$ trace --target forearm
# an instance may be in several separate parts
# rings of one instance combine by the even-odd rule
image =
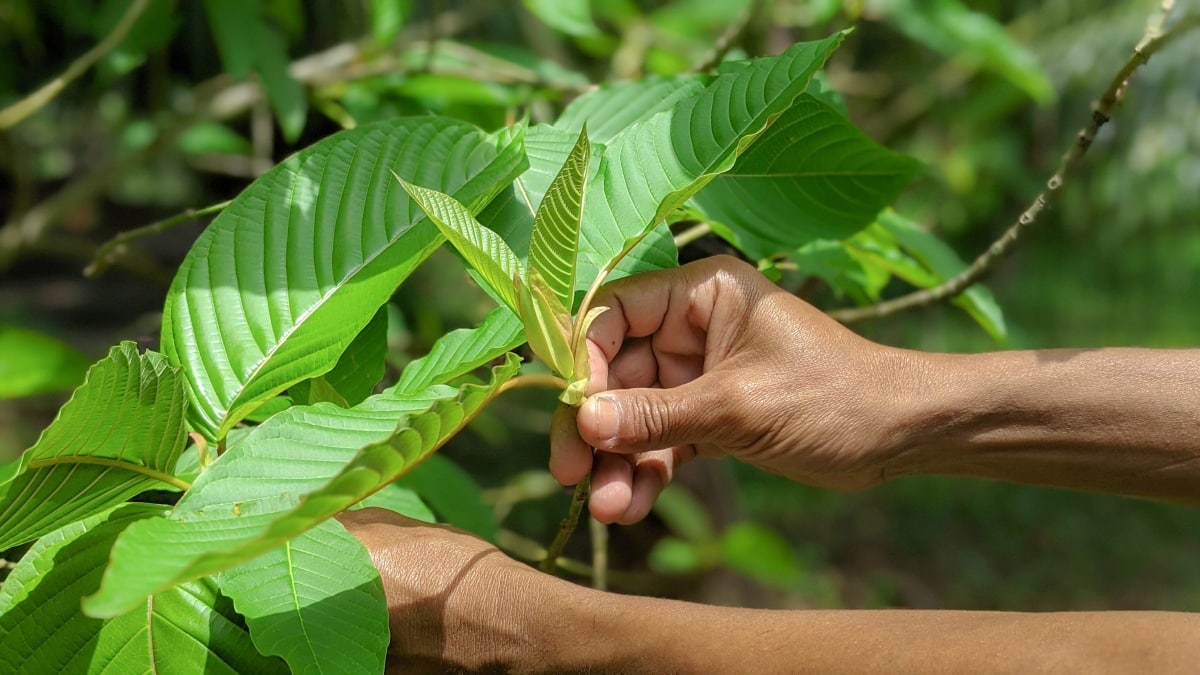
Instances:
[[[899,449],[885,469],[886,477],[917,474],[960,475],[1170,500],[1200,505],[1200,350],[1099,349],[1010,352],[973,355],[912,355],[908,363],[915,386],[909,400],[898,401],[902,419]]]
[[[680,602],[582,591],[576,601],[576,620],[553,640],[564,647],[557,664],[564,672],[600,668],[606,672],[647,673],[702,673],[973,672],[1191,672],[1200,660],[1200,616],[1162,612],[1028,613],[881,610],[775,611],[703,606]]]

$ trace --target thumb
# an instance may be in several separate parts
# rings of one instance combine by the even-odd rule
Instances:
[[[614,452],[640,452],[714,440],[721,416],[713,404],[714,399],[712,387],[697,387],[695,381],[677,387],[665,389],[654,388],[610,390],[591,396],[580,407],[577,417],[577,426],[582,439],[596,449]]]

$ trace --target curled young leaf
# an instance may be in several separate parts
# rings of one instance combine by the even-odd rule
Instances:
[[[529,344],[535,355],[549,366],[559,376],[569,380],[574,376],[574,351],[571,345],[573,324],[570,312],[556,294],[552,291],[536,267],[528,270],[528,283],[522,283],[518,277],[513,279],[518,288],[518,307]]]
[[[601,314],[608,310],[608,306],[590,308],[580,321],[574,332],[574,351],[573,376],[568,385],[560,395],[559,400],[572,407],[578,407],[584,401],[590,378],[590,367],[586,336],[591,323]]]

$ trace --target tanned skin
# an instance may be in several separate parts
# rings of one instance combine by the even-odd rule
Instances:
[[[603,522],[632,523],[644,518],[679,464],[698,456],[729,456],[803,483],[838,490],[861,490],[904,475],[953,475],[1095,491],[1200,505],[1200,350],[1123,349],[1020,351],[972,355],[930,354],[882,346],[861,338],[735,259],[718,256],[679,268],[620,280],[598,295],[597,305],[610,307],[589,329],[592,373],[590,397],[577,412],[563,407],[553,416],[550,471],[565,485],[592,473],[591,513]],[[391,662],[398,672],[497,669],[513,672],[918,672],[1195,672],[1200,666],[1200,615],[1163,612],[1081,612],[1039,614],[943,611],[774,611],[715,607],[597,592],[536,572],[472,536],[445,527],[420,524],[386,512],[368,510],[346,515],[342,521],[366,543],[384,580],[392,616]]]

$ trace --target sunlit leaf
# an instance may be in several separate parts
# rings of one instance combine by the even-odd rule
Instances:
[[[26,451],[18,461],[0,469],[0,550],[25,542],[78,519],[104,511],[142,491],[173,481],[171,474],[185,446],[184,418],[187,401],[181,375],[159,353],[138,354],[135,343],[123,342],[89,370],[85,380],[32,448]]]
[[[511,354],[504,364],[493,369],[491,382],[484,384],[467,383],[458,388],[434,387],[432,406],[403,416],[386,431],[378,431],[388,415],[378,408],[395,410],[413,402],[410,398],[379,395],[348,411],[325,404],[304,410],[292,408],[271,419],[271,432],[258,439],[252,434],[229,451],[200,477],[169,517],[140,522],[123,533],[115,546],[102,588],[84,602],[85,612],[98,617],[115,616],[131,610],[148,595],[241,564],[294,538],[368,497],[418,464],[462,428],[518,370],[519,358]],[[311,416],[309,429],[297,429],[295,422],[307,411]]]
[[[163,351],[185,369],[192,403],[191,423],[211,439],[224,436],[245,415],[297,382],[328,372],[405,277],[442,243],[442,237],[392,179],[391,170],[447,191],[476,211],[524,168],[520,127],[490,136],[465,123],[429,117],[393,120],[335,134],[294,155],[256,181],[215,219],[184,260],[169,293],[163,317]]]
[[[163,507],[141,504],[131,504],[50,533],[35,544],[6,579],[0,594],[0,663],[8,673],[154,673],[185,672],[266,674],[288,672],[281,660],[260,656],[228,599],[220,597],[212,580],[193,581],[143,599],[137,610],[119,618],[101,621],[80,613],[81,598],[98,587],[113,541],[126,526],[161,514]]]
[[[414,393],[435,384],[442,384],[484,365],[518,346],[525,341],[523,325],[518,315],[506,307],[498,307],[488,314],[480,326],[470,329],[459,329],[446,334],[437,340],[426,355],[407,365],[402,372],[397,383],[386,391],[394,393]]]
[[[570,35],[579,36],[588,36],[598,34],[599,30],[593,21],[589,4],[590,0],[523,0],[525,7],[533,14],[549,26]]]
[[[244,616],[255,645],[262,654],[282,657],[293,672],[382,672],[389,635],[387,605],[380,577],[362,543],[335,520],[328,520],[265,554],[221,573],[217,579],[222,592],[229,596],[238,611]]]
[[[490,506],[484,501],[482,491],[478,483],[460,466],[442,454],[433,454],[393,484],[411,490],[426,502],[440,520],[494,542],[499,527]]]
[[[584,198],[584,189],[587,178],[591,150],[585,125],[561,169],[550,185],[536,212],[530,243],[529,267],[539,273],[549,291],[556,295],[569,312],[574,296],[576,263]]]
[[[779,534],[756,523],[743,522],[732,525],[721,534],[720,543],[723,565],[748,577],[764,583],[786,589],[794,586],[800,577],[799,562],[787,541]]]

